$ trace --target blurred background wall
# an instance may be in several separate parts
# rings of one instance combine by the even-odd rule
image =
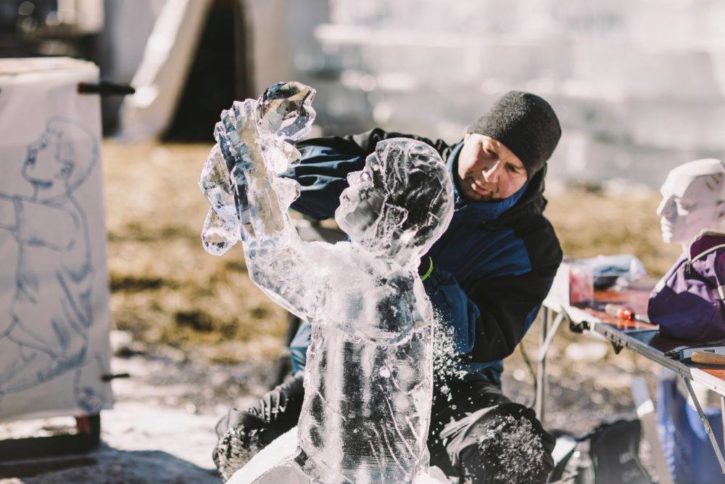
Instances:
[[[178,73],[187,80],[173,108],[176,116],[165,132],[173,138],[210,140],[214,116],[233,99],[257,95],[273,81],[296,78],[317,88],[318,123],[325,134],[357,132],[376,126],[456,141],[467,125],[486,110],[497,97],[514,88],[539,93],[553,104],[561,119],[565,133],[551,163],[551,175],[567,181],[598,183],[616,178],[658,187],[669,168],[689,160],[709,156],[725,158],[725,1],[716,0],[418,0],[213,0],[190,67]],[[95,0],[104,5],[104,26],[97,32],[93,54],[108,79],[130,83],[143,58],[148,39],[163,8],[164,0]],[[183,99],[204,105],[207,115],[197,115],[181,106]],[[1,11],[7,17],[10,3],[17,9],[34,2],[6,0]],[[106,124],[112,128],[119,101],[107,107]],[[199,130],[179,130],[180,120],[196,120]]]
[[[551,174],[569,180],[596,182],[619,177],[657,187],[668,170],[679,163],[705,156],[725,156],[725,2],[714,0],[464,0],[449,2],[425,0],[389,2],[381,0],[330,0],[328,22],[313,26],[312,35],[319,48],[290,49],[294,67],[322,92],[325,113],[347,128],[354,112],[361,121],[365,115],[371,124],[455,140],[470,121],[485,111],[496,98],[510,89],[530,90],[548,99],[559,113],[564,129],[563,139],[551,163]],[[294,2],[298,11],[304,11],[300,4],[320,4],[319,1]],[[338,131],[333,121],[328,129]]]

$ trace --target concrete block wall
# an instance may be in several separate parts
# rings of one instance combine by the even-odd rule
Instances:
[[[470,0],[396,0],[329,0],[327,22],[311,27],[318,50],[306,43],[305,62],[297,62],[298,74],[321,88],[318,109],[329,133],[377,125],[400,131],[409,131],[453,141],[461,135],[466,125],[487,109],[495,99],[510,89],[530,90],[547,98],[559,113],[565,134],[551,164],[551,174],[572,181],[599,182],[619,178],[658,187],[670,168],[700,156],[725,157],[725,0]]]

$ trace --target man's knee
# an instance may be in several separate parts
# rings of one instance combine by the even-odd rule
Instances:
[[[451,466],[459,476],[476,483],[510,482],[525,483],[533,483],[546,482],[547,477],[553,466],[552,452],[556,440],[545,431],[531,409],[515,403],[505,403],[479,410],[460,420],[448,424],[441,433]]]

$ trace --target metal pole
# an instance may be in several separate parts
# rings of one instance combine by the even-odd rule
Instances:
[[[720,398],[721,404],[721,417],[723,428],[723,448],[725,448],[725,396],[721,396]]]
[[[640,376],[633,378],[631,385],[632,394],[636,407],[636,412],[641,423],[644,436],[651,448],[652,459],[658,478],[658,484],[672,484],[673,480],[668,467],[666,458],[663,451],[658,435],[654,403],[651,398],[644,378]]]
[[[542,354],[537,363],[536,389],[535,411],[540,422],[544,425],[545,413],[545,396],[547,379],[546,376],[546,354]],[[547,337],[550,314],[550,310],[544,306],[543,308],[540,340],[541,348],[545,345]]]
[[[553,323],[547,331],[547,336],[546,336],[537,356],[537,361],[538,361],[546,357],[547,354],[553,340],[556,335],[561,324],[566,317],[562,311],[554,319]]]
[[[723,456],[713,431],[703,411],[697,396],[688,378],[683,377],[683,380],[691,397],[705,429],[717,458],[723,474],[725,474],[725,459]]]

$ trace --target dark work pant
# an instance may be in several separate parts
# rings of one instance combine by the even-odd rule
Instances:
[[[502,394],[499,386],[483,380],[473,381],[459,381],[435,388],[428,445],[432,465],[439,467],[449,476],[464,478],[473,483],[506,482],[529,483],[544,482],[553,465],[551,454],[555,441],[541,426],[531,409],[512,402]],[[253,406],[245,411],[232,410],[217,425],[218,445],[214,452],[214,461],[226,479],[252,455],[295,426],[299,418],[304,395],[303,378],[301,374],[290,382],[279,386],[267,393]]]
[[[510,401],[501,391],[499,386],[485,380],[470,379],[436,386],[434,393],[431,423],[428,440],[431,465],[438,466],[447,476],[463,478],[470,483],[544,483],[554,466],[551,452],[555,445],[555,438],[544,430],[532,409]]]

